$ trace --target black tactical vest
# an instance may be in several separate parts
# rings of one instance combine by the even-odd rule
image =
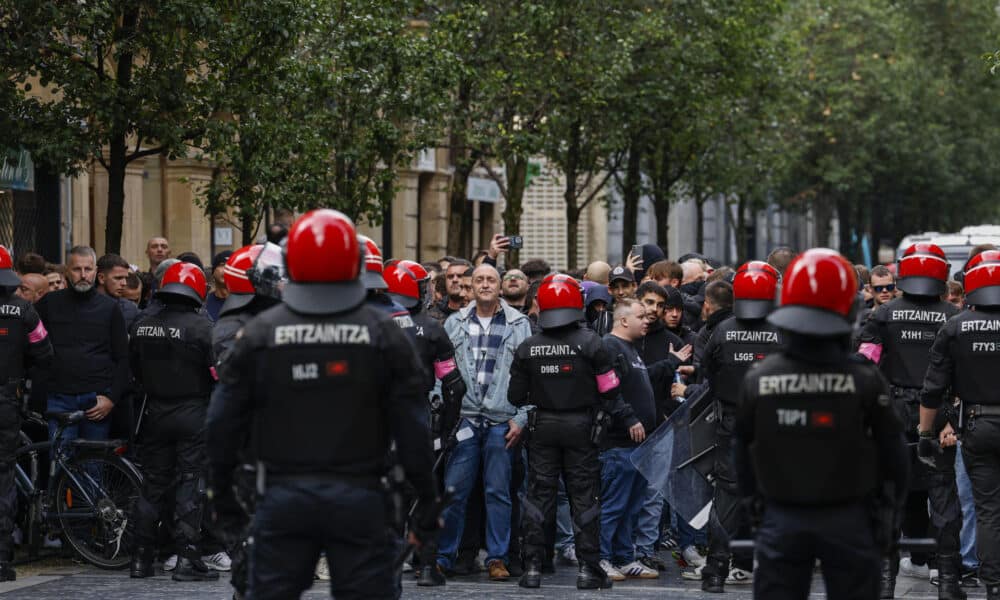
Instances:
[[[953,305],[943,301],[903,296],[880,307],[872,316],[870,323],[877,325],[883,349],[880,368],[891,384],[902,387],[918,388],[922,386],[929,360],[929,352],[938,331],[957,310]],[[863,331],[862,342],[867,341]]]
[[[1000,311],[990,311],[966,311],[947,325],[954,332],[951,341],[951,356],[955,366],[954,392],[968,404],[1000,405],[1000,388],[997,384],[997,372],[1000,367]]]
[[[212,380],[208,365],[210,349],[209,343],[211,323],[204,317],[193,312],[183,312],[166,309],[151,316],[139,319],[133,328],[130,342],[137,353],[141,364],[141,384],[144,392],[154,399],[165,400],[196,398],[208,398],[212,389]]]
[[[536,334],[527,340],[517,350],[519,357],[526,360],[531,374],[530,399],[539,409],[561,411],[580,410],[595,407],[599,401],[596,377],[600,366],[595,364],[595,358],[603,349],[600,338],[590,329],[570,326]],[[605,371],[609,370],[609,365],[605,365]]]
[[[801,505],[837,504],[864,498],[874,490],[878,482],[877,451],[871,432],[866,404],[875,401],[871,375],[864,372],[865,365],[846,364],[842,367],[820,367],[790,360],[780,355],[750,373],[746,381],[748,397],[752,394],[756,408],[754,419],[754,442],[749,446],[759,488],[766,499],[782,503]]]
[[[379,349],[381,326],[396,327],[388,316],[364,305],[350,312],[329,316],[298,315],[285,308],[267,313],[266,340],[255,356],[258,383],[255,390],[256,416],[254,437],[259,458],[278,471],[299,472],[334,472],[356,463],[380,460],[387,448],[387,425],[380,399],[385,382],[382,354]]]
[[[25,375],[24,353],[27,347],[27,337],[30,332],[26,330],[25,314],[30,308],[30,304],[18,297],[12,296],[0,302],[0,387],[12,379],[22,379]]]
[[[764,320],[741,320],[730,318],[719,325],[713,335],[717,339],[712,348],[714,355],[712,363],[718,371],[705,374],[710,380],[716,398],[732,413],[738,408],[743,379],[750,368],[781,348],[781,336],[777,328]]]

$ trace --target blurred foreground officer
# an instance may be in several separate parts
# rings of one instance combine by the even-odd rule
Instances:
[[[241,515],[233,493],[233,473],[244,438],[253,431],[252,447],[258,462],[258,498],[253,522],[248,599],[296,598],[312,585],[314,569],[321,552],[325,552],[330,572],[332,593],[339,599],[399,597],[399,573],[395,571],[396,539],[387,516],[387,501],[380,485],[390,441],[395,441],[402,466],[420,501],[412,530],[418,541],[436,526],[436,490],[431,470],[433,461],[428,430],[428,410],[413,345],[386,313],[364,304],[366,289],[358,277],[365,258],[351,220],[339,212],[322,208],[305,214],[290,229],[286,253],[287,283],[283,292],[283,303],[264,312],[247,324],[221,369],[221,380],[209,409],[208,428],[211,492],[216,518],[223,528]]]
[[[14,271],[11,256],[5,247],[0,246],[0,292],[4,296],[0,301],[0,391],[0,581],[12,581],[17,578],[12,564],[13,558],[12,536],[16,511],[17,492],[14,477],[14,453],[18,446],[21,419],[20,390],[29,368],[47,368],[53,360],[53,349],[46,330],[37,313],[29,302],[14,294],[20,284],[20,280]]]
[[[756,538],[755,557],[758,563],[753,582],[755,598],[770,600],[807,599],[816,558],[820,561],[829,599],[876,599],[879,586],[879,557],[890,536],[877,534],[872,515],[873,498],[882,491],[882,477],[892,478],[892,498],[896,506],[902,501],[909,464],[900,422],[890,405],[886,384],[875,366],[848,353],[857,285],[854,267],[832,249],[812,249],[795,259],[784,273],[780,307],[767,318],[784,332],[785,349],[753,367],[744,379],[743,398],[736,426],[736,461],[741,491],[747,496],[762,500],[763,512]]]
[[[727,579],[734,584],[750,584],[753,567],[753,555],[737,554],[730,569],[729,539],[739,534],[748,535],[750,527],[745,507],[741,506],[733,460],[733,432],[739,405],[743,379],[750,368],[781,349],[781,335],[777,327],[765,320],[773,308],[780,276],[775,268],[763,261],[752,261],[740,266],[733,281],[734,303],[734,316],[719,323],[706,344],[701,365],[710,384],[718,412],[716,423],[716,450],[714,454],[714,496],[708,524],[709,553],[702,574],[702,590],[722,594]]]
[[[601,480],[599,449],[605,423],[600,414],[611,415],[603,406],[610,404],[619,392],[619,379],[600,337],[585,325],[582,289],[575,279],[562,275],[550,275],[541,283],[536,297],[540,308],[538,324],[544,330],[522,342],[515,352],[508,395],[510,403],[517,407],[533,404],[537,407],[529,415],[528,468],[528,488],[523,507],[526,559],[526,568],[519,585],[528,588],[540,588],[542,563],[545,554],[546,532],[554,524],[559,480],[563,478],[571,508],[576,553],[580,566],[577,589],[612,588],[612,582],[600,566],[600,508],[599,499]]]
[[[933,536],[937,541],[937,563],[940,575],[939,598],[943,600],[964,600],[966,596],[959,586],[961,513],[954,470],[956,449],[951,447],[935,469],[918,461],[915,453],[919,418],[919,394],[929,362],[930,350],[938,332],[958,310],[940,297],[947,292],[946,282],[950,271],[944,252],[937,245],[920,243],[906,249],[898,264],[898,287],[904,295],[882,305],[874,311],[861,332],[859,352],[877,363],[890,385],[890,395],[911,448],[911,479],[901,529],[908,537]],[[894,551],[882,561],[880,599],[894,598],[895,579],[900,565],[898,552]],[[918,565],[925,574],[929,571],[923,565],[932,562],[927,554],[911,551],[910,566]]]
[[[971,480],[975,504],[977,553],[980,561],[979,577],[987,589],[987,600],[1000,600],[1000,497],[996,494],[1000,481],[1000,394],[996,382],[996,373],[1000,358],[1000,251],[990,250],[973,257],[965,268],[966,304],[973,307],[950,319],[938,334],[930,353],[930,363],[920,398],[921,403],[918,454],[921,460],[932,466],[949,459],[940,448],[955,446],[956,432],[950,423],[936,435],[935,421],[948,389],[961,398],[964,421],[961,450],[964,463]],[[941,577],[943,586],[945,572],[942,564]]]
[[[131,332],[130,361],[133,374],[147,398],[145,413],[142,417],[139,449],[144,475],[142,494],[137,503],[131,577],[136,578],[152,577],[157,527],[167,502],[173,502],[174,533],[179,561],[171,577],[176,581],[203,581],[219,579],[218,573],[208,568],[200,557],[201,526],[204,505],[205,431],[206,411],[213,383],[212,370],[215,363],[211,347],[211,320],[199,311],[206,294],[206,280],[202,269],[193,264],[177,263],[167,269],[156,295],[163,303],[163,309],[155,314],[139,317]]]

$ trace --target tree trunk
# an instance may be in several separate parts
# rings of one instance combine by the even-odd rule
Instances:
[[[579,221],[581,211],[578,207],[578,176],[577,161],[581,139],[580,134],[581,123],[577,121],[573,125],[568,146],[566,151],[565,170],[564,174],[565,182],[564,200],[566,204],[567,232],[567,256],[566,269],[571,270],[576,269],[579,259],[578,253]]]
[[[108,190],[107,211],[104,254],[120,254],[121,242],[123,230],[124,191],[126,164],[126,144],[125,135],[123,134],[110,141],[109,148],[108,173]]]
[[[452,256],[460,256],[462,252],[463,221],[468,202],[467,197],[468,180],[472,169],[471,165],[463,164],[456,164],[451,183],[450,189],[447,253]]]
[[[701,194],[700,190],[696,190],[694,198],[696,210],[696,251],[702,255],[704,252],[704,205],[706,198]]]
[[[746,218],[746,211],[747,201],[745,193],[741,193],[738,200],[737,209],[736,228],[737,264],[743,264],[747,259],[747,241]]]
[[[462,114],[465,118],[453,119],[449,136],[450,161],[454,168],[449,194],[447,254],[458,257],[462,253],[464,220],[467,208],[467,189],[469,177],[476,163],[467,147],[467,134],[471,126],[467,115],[471,101],[472,85],[470,81],[463,79],[459,84],[456,96],[456,112]]]
[[[523,210],[523,197],[526,187],[526,179],[528,163],[528,157],[516,156],[506,161],[507,180],[506,184],[507,188],[506,204],[503,214],[503,218],[506,235],[518,235],[521,217]],[[520,264],[519,250],[510,250],[508,256],[508,264],[513,265]]]
[[[632,245],[636,242],[638,209],[642,189],[641,170],[642,151],[638,136],[634,136],[629,147],[629,154],[626,166],[626,174],[623,192],[623,205],[622,261],[627,257]]]
[[[654,197],[654,213],[657,227],[656,236],[656,244],[662,248],[667,248],[669,227],[668,223],[670,207],[669,192],[664,190],[659,190]]]
[[[839,234],[838,247],[839,252],[850,260],[854,259],[856,254],[854,244],[852,241],[852,233],[854,229],[850,207],[848,199],[840,198],[836,203],[836,208],[839,225]]]
[[[379,191],[382,219],[382,233],[381,248],[383,255],[387,259],[394,256],[393,245],[393,225],[392,220],[393,204],[395,193],[395,182],[394,178],[390,178],[383,182],[381,189]],[[395,163],[386,162],[387,166]]]

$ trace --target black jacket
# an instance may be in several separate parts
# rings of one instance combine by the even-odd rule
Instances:
[[[46,294],[35,306],[39,316],[47,329],[55,352],[55,359],[47,387],[48,393],[82,394],[94,392],[105,394],[116,404],[129,382],[128,337],[121,308],[117,300],[97,293],[93,287],[88,293],[79,293],[70,288]]]
[[[680,362],[673,354],[668,359],[649,365],[644,362],[633,344],[612,334],[603,337],[604,347],[613,362],[620,381],[620,396],[612,410],[613,421],[604,444],[609,447],[636,447],[628,435],[628,429],[637,423],[642,423],[648,436],[654,431],[659,421],[658,411],[655,399],[656,393],[665,390],[668,395],[675,371]]]
[[[635,345],[639,354],[647,365],[651,365],[674,357],[669,351],[671,344],[676,352],[686,344],[681,339],[669,331],[661,321],[657,320],[650,325],[647,335],[637,341]],[[657,388],[654,393],[657,410],[656,422],[657,426],[665,420],[679,406],[678,402],[671,397],[669,386],[665,388]]]

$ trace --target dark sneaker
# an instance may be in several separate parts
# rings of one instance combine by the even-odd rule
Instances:
[[[0,581],[16,581],[16,572],[12,565],[12,563],[8,561],[0,561]]]
[[[429,565],[425,565],[420,569],[417,581],[417,585],[421,587],[429,587],[442,586],[446,584],[446,578],[439,565],[435,563]]]
[[[183,556],[178,558],[177,566],[172,575],[173,581],[214,581],[219,579],[219,572],[210,569],[200,558],[188,558]]]
[[[659,556],[654,555],[639,557],[639,562],[648,567],[657,571],[665,571],[668,569],[668,565]]]

